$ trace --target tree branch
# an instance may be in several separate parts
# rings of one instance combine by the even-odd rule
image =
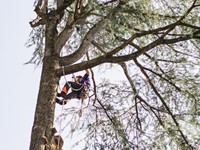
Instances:
[[[161,119],[158,115],[154,110],[156,110],[158,112],[162,111],[152,106],[145,101],[140,95],[136,95],[137,100],[138,99],[148,107],[149,107],[149,108],[156,117],[160,124],[160,125],[164,127],[164,125]],[[143,107],[144,107],[144,106],[143,105]],[[146,111],[147,111],[147,110],[146,109]]]
[[[90,29],[90,30],[86,35],[77,51],[70,55],[60,58],[60,62],[62,66],[66,66],[71,64],[77,61],[83,57],[87,52],[92,40],[93,40],[95,34],[99,31],[102,26],[104,22],[102,19],[101,21],[100,21]]]
[[[94,46],[104,54],[106,54],[106,51],[104,50],[103,49],[97,42],[93,40],[92,43]]]
[[[123,62],[124,63],[119,63],[119,64],[122,68],[127,79],[128,80],[134,95],[135,96],[137,95],[137,91],[135,86],[134,85],[133,81],[130,76],[129,76],[127,67],[125,63]],[[139,127],[137,126],[138,129],[142,130],[141,120],[140,120],[139,116],[138,107],[137,98],[136,97],[134,98],[135,100],[135,106],[136,114],[137,124],[139,124]]]
[[[61,58],[60,59],[60,65],[62,66],[66,66],[65,69],[65,71],[68,75],[68,73],[72,73],[89,68],[91,68],[104,63],[116,63],[125,62],[130,60],[135,59],[141,55],[154,48],[160,45],[165,44],[172,44],[181,41],[183,41],[191,39],[192,37],[188,35],[189,36],[170,39],[164,39],[160,38],[137,51],[131,54],[126,55],[122,56],[117,56],[103,55],[88,61],[84,61],[80,63],[74,64],[70,66],[68,66],[66,65],[70,65],[69,62],[73,60],[73,62],[76,62],[78,57],[79,60],[80,58],[88,51],[82,48],[84,47],[88,48],[89,46],[89,44],[87,43],[91,42],[85,39],[85,44],[88,44],[88,45],[84,45],[83,43],[83,46],[79,48],[78,52],[75,52],[74,54]],[[62,69],[58,69],[57,72],[58,76],[62,76]],[[79,55],[79,51],[81,51],[80,53]],[[90,32],[89,35],[87,36],[90,36]],[[90,39],[91,41],[91,36]],[[94,32],[91,33],[93,35],[92,33]],[[74,57],[76,58],[73,58]]]
[[[47,14],[48,9],[47,11],[48,5],[47,7],[48,3],[48,0],[38,0],[38,2],[36,6],[34,11],[36,12],[39,17],[43,18],[44,15]]]
[[[55,41],[55,49],[57,53],[60,53],[61,49],[62,49],[66,42],[71,36],[74,30],[74,26],[75,28],[74,23],[75,23],[73,19],[73,14],[69,14],[68,17],[68,23],[66,24],[64,29],[63,30],[58,36]]]
[[[59,2],[61,1],[59,0],[57,4],[58,4],[58,8],[56,10],[52,10],[48,13],[47,9],[46,9],[48,1],[49,0],[39,0],[37,5],[35,9],[36,12],[38,16],[37,17],[37,18],[30,22],[28,23],[32,26],[30,27],[35,27],[37,26],[46,24],[46,21],[49,19],[51,19],[62,14],[65,9],[72,4],[75,0],[67,0],[69,1],[64,0],[63,2]]]
[[[137,59],[134,60],[134,61],[137,66],[138,66],[145,77],[148,81],[148,82],[156,95],[157,95],[160,100],[165,108],[166,108],[167,112],[169,113],[177,128],[177,130],[180,134],[187,145],[190,146],[187,140],[187,139],[183,133],[180,128],[180,126],[175,117],[172,113],[170,109],[167,104],[163,98],[157,90],[153,83],[152,84],[151,80],[147,74],[144,70],[142,65],[137,61]]]

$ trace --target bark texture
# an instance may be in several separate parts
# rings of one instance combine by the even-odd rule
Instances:
[[[56,65],[55,58],[49,56],[44,59],[43,64],[44,62],[43,67],[40,84],[40,89],[39,91],[37,104],[35,114],[34,123],[33,123],[31,139],[30,150],[53,150],[55,146],[54,137],[55,132],[53,126],[54,117],[55,105],[55,99],[57,91],[57,87],[59,79],[57,76],[55,76],[54,70]]]
[[[55,70],[59,68],[59,55],[55,50],[55,38],[57,35],[56,29],[58,21],[56,18],[53,18],[48,20],[46,24],[45,37],[45,48],[43,61],[43,65],[41,78],[38,97],[35,114],[31,137],[30,150],[57,150],[56,147],[58,147],[56,140],[57,139],[55,135],[56,131],[53,126],[54,119],[55,105],[55,98],[56,96],[59,79],[59,77],[55,74]],[[62,147],[60,146],[59,150]]]

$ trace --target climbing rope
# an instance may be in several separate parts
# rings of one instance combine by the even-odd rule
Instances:
[[[67,83],[72,90],[77,91],[81,90],[82,89],[81,93],[83,96],[84,97],[80,98],[81,102],[81,109],[80,107],[79,117],[81,117],[83,112],[84,106],[83,108],[84,99],[89,98],[90,101],[89,91],[89,87],[85,84],[79,84],[82,85],[79,89],[72,88],[71,84],[70,84],[66,78],[65,72],[64,70],[64,66],[62,66],[63,75],[66,83]],[[61,113],[59,117],[60,118],[59,123],[59,132],[58,134],[60,135],[58,139],[58,143],[57,150],[59,150],[59,147],[61,139],[60,140],[61,136],[62,124],[63,118],[62,118],[64,114],[63,115],[64,105],[64,99],[62,105]],[[61,85],[58,86],[60,91],[62,91],[61,87],[59,86]],[[75,80],[75,77],[73,73],[73,77]]]
[[[63,115],[64,105],[64,101],[63,101],[60,115],[59,116],[59,129],[58,133],[59,135],[57,149],[55,150],[59,150],[60,148],[59,149],[61,138],[61,133],[62,127]],[[61,91],[61,89],[60,85],[58,86],[60,91]],[[64,76],[64,77],[67,82],[65,75]],[[64,69],[64,65],[63,68]],[[63,70],[63,71],[64,71],[65,70]]]
[[[65,75],[64,66],[62,66],[63,75],[65,80],[65,81],[73,91],[79,91],[84,87],[82,86],[84,85],[78,83],[76,84],[82,85],[81,87],[77,89],[73,88],[66,78],[65,76],[67,75]],[[75,78],[74,74],[73,77]]]
[[[81,102],[81,107],[79,111],[79,117],[81,117],[83,113],[83,110],[87,107],[88,107],[88,106],[90,102],[90,97],[94,96],[93,95],[89,96],[89,93],[90,89],[87,84],[81,84],[82,86],[78,89],[76,89],[72,88],[71,84],[68,81],[65,76],[65,73],[64,66],[62,66],[63,75],[66,83],[67,83],[72,90],[77,91],[81,90],[82,88],[81,94],[84,96],[80,98]],[[59,121],[59,133],[58,131],[59,136],[58,141],[58,145],[56,150],[60,150],[59,149],[61,138],[62,124],[63,118],[64,112],[63,114],[64,108],[64,100],[63,100],[61,112],[59,118],[60,118]],[[88,102],[87,106],[85,107],[84,106],[84,101],[87,97],[89,99]],[[61,85],[58,86],[60,91],[62,91],[61,87],[59,86]],[[73,77],[75,81],[75,77],[73,73]]]
[[[90,98],[89,93],[90,89],[87,84],[81,84],[80,83],[81,87],[77,89],[73,88],[66,78],[66,76],[64,66],[62,66],[62,70],[65,81],[71,89],[71,90],[76,91],[80,91],[81,90],[80,96],[81,104],[81,110],[85,109],[83,107],[83,100],[89,98],[90,101]],[[75,76],[76,75],[72,74],[72,79],[73,77],[75,81]],[[59,85],[60,92],[61,91],[62,91],[60,87]],[[79,84],[78,82],[77,84]]]
[[[62,106],[61,113],[59,117],[60,118],[59,125],[59,130],[58,135],[59,133],[58,143],[57,150],[61,149],[59,148],[61,139],[61,135],[62,125],[62,120],[64,119],[62,119],[64,107],[64,102],[63,100]]]

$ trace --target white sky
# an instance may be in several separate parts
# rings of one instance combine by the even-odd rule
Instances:
[[[0,113],[1,117],[0,134],[1,132],[0,142],[2,150],[26,150],[29,148],[30,136],[33,119],[39,84],[40,74],[40,70],[39,68],[35,70],[33,65],[22,65],[30,59],[33,52],[33,48],[29,48],[29,49],[24,46],[27,39],[31,30],[31,29],[28,23],[31,19],[35,17],[33,10],[33,1],[26,0],[14,1],[16,0],[10,1],[5,0],[1,2],[0,16],[1,20],[0,27],[0,53],[0,68],[1,72],[0,76],[1,90],[0,89],[1,100]]]

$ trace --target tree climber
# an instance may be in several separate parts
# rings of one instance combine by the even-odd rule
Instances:
[[[87,91],[90,85],[89,75],[89,71],[88,69],[84,71],[86,71],[86,72],[83,77],[81,76],[80,75],[75,77],[75,82],[67,81],[63,88],[62,89],[61,93],[57,93],[56,103],[61,104],[59,105],[64,105],[68,102],[66,101],[74,98],[83,99],[87,98],[86,97]],[[71,93],[67,94],[70,88],[71,88]],[[61,100],[57,97],[62,97],[63,99]]]

